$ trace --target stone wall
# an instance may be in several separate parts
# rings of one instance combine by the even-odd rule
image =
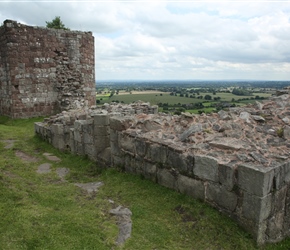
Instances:
[[[99,109],[85,110],[81,112],[65,112],[35,125],[35,130],[37,134],[61,150],[67,150],[80,155],[86,155],[101,165],[121,168],[128,172],[141,175],[164,186],[207,202],[235,220],[249,232],[259,244],[278,241],[290,235],[290,180],[289,141],[290,127],[286,124],[290,121],[287,116],[290,108],[289,95],[284,95],[263,103],[258,103],[253,107],[223,111],[216,114],[198,116],[186,113],[179,116],[173,116],[157,113],[157,108],[141,103],[126,106],[116,105],[106,105]],[[283,123],[283,134],[278,134]]]
[[[28,26],[7,19],[0,28],[0,115],[5,115],[15,118],[21,118],[39,116],[51,115],[64,110],[83,107],[87,105],[91,106],[95,104],[95,84],[94,61],[94,39],[91,32],[70,31]]]

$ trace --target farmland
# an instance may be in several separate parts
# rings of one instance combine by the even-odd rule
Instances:
[[[152,84],[149,86],[145,84],[142,85],[118,84],[105,85],[97,87],[97,92],[96,96],[97,100],[97,104],[101,105],[105,103],[109,103],[114,102],[127,104],[138,101],[150,102],[151,105],[159,105],[159,111],[167,113],[173,113],[178,114],[185,111],[195,113],[205,113],[214,112],[224,108],[239,106],[241,106],[268,98],[277,91],[274,84],[272,87],[246,86],[239,86],[235,84],[226,86],[222,85],[209,86],[207,85],[203,86],[197,85],[183,84],[175,85],[163,83],[164,84]]]

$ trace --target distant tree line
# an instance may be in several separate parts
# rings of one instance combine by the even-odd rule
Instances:
[[[251,95],[253,94],[246,89],[242,88],[235,88],[232,90],[232,94],[240,96]]]

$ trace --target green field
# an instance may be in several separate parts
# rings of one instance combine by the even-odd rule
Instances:
[[[122,102],[128,104],[140,100],[145,102],[149,102],[153,105],[160,103],[167,103],[170,105],[179,104],[177,103],[183,104],[187,104],[200,102],[204,102],[206,100],[202,99],[192,98],[188,97],[172,96],[167,92],[163,92],[162,96],[159,94],[129,94],[115,95],[109,98],[109,96],[97,96],[97,100],[103,99],[99,102],[102,103],[115,101]],[[265,93],[254,93],[254,95],[250,96],[240,96],[234,95],[230,93],[218,93],[215,95],[210,94],[212,93],[203,93],[205,92],[199,94],[202,96],[204,96],[208,94],[212,96],[212,98],[216,97],[220,97],[222,99],[219,101],[225,101],[230,102],[233,98],[236,100],[247,98],[253,98],[257,95],[261,97],[268,97],[272,95]],[[198,97],[198,95],[195,96]]]

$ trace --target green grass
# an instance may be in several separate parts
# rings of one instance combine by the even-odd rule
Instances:
[[[34,136],[33,123],[41,118],[21,120],[11,120],[0,116],[0,140],[13,139],[18,140],[12,149],[4,149],[4,143],[0,142],[0,211],[1,215],[0,226],[0,248],[4,250],[35,249],[155,249],[257,249],[252,238],[235,223],[227,217],[205,204],[186,196],[182,195],[137,176],[118,171],[114,169],[100,169],[92,162],[86,158],[60,152],[45,142]],[[118,233],[115,217],[109,215],[109,210],[118,204],[131,208],[133,225],[132,236],[123,247],[116,247],[114,243]],[[54,171],[48,174],[36,174],[37,166],[48,161],[42,156],[45,151],[60,157],[62,161],[58,163],[52,163],[53,170],[59,167],[66,167],[71,170],[66,182],[60,182]],[[77,182],[95,182],[103,180],[104,184],[96,195],[88,195],[73,184]],[[38,162],[32,163],[24,162],[15,156],[17,149],[38,158]],[[290,249],[290,239],[277,244],[269,245],[260,249]],[[114,205],[110,204],[109,199],[115,201]]]
[[[170,105],[179,104],[177,103],[184,104],[195,103],[200,102],[204,102],[204,99],[190,98],[188,97],[172,96],[168,93],[164,92],[161,97],[160,94],[129,94],[115,95],[110,98],[107,96],[98,97],[98,99],[102,98],[101,104],[102,103],[108,102],[115,101],[123,102],[127,104],[140,100],[145,102],[149,102],[153,105],[160,103],[167,103]],[[254,95],[250,96],[240,96],[234,95],[231,93],[218,93],[214,95],[210,93],[200,93],[200,95],[204,96],[208,94],[212,96],[212,98],[217,97],[221,97],[220,101],[224,101],[231,102],[233,98],[236,100],[247,98],[252,98],[258,95],[261,97],[269,97],[270,95],[271,94],[263,93],[254,93]]]

